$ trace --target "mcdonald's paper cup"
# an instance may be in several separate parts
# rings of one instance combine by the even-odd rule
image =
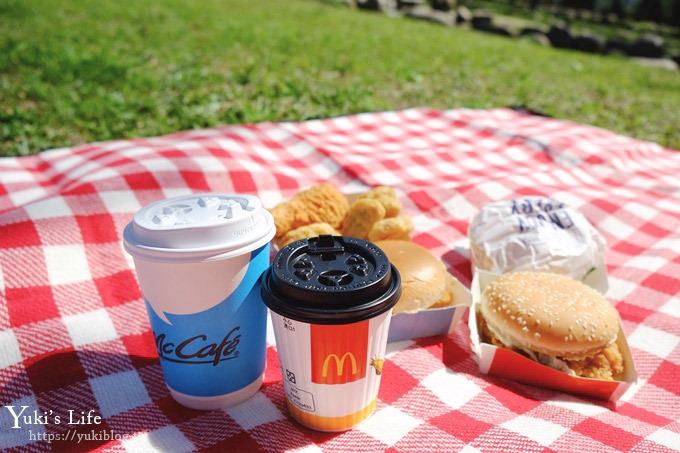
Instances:
[[[392,308],[400,296],[400,280],[398,272],[379,248],[370,242],[346,237],[321,236],[295,242],[283,248],[277,255],[269,271],[262,276],[262,290],[265,303],[270,307],[289,411],[298,422],[312,429],[323,431],[344,431],[370,416],[375,408],[379,388]]]
[[[271,216],[254,195],[196,194],[158,201],[142,208],[127,226],[124,233],[126,250],[133,256],[138,277],[145,300],[164,377],[171,394],[180,404],[197,409],[215,409],[239,403],[256,393],[261,385],[265,364],[266,332],[266,307],[261,299],[260,278],[269,265],[269,242],[276,231]]]

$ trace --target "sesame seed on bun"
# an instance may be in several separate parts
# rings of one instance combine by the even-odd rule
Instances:
[[[540,272],[517,272],[504,274],[487,286],[482,296],[480,311],[491,333],[506,346],[570,360],[580,360],[598,353],[616,341],[619,329],[619,319],[617,311],[595,290],[584,284],[569,277],[556,274]]]

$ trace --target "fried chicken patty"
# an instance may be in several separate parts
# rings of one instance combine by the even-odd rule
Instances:
[[[613,343],[598,353],[590,357],[580,360],[568,360],[556,357],[566,363],[569,368],[578,376],[597,379],[613,381],[620,377],[624,371],[623,358],[617,344]],[[497,338],[489,329],[485,319],[478,312],[478,327],[482,341],[494,345],[494,346],[507,348],[526,356],[527,354],[523,351],[517,348],[507,346]]]
[[[622,355],[616,343],[612,343],[601,351],[593,356],[577,361],[573,361],[565,360],[568,366],[579,376],[597,379],[608,380],[615,380],[620,377],[624,370]]]

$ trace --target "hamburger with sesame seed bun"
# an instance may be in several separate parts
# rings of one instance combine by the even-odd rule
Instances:
[[[619,319],[617,311],[597,291],[582,283],[566,276],[542,272],[516,272],[501,275],[484,289],[479,307],[479,330],[483,341],[502,347],[513,349],[541,363],[577,376],[608,380],[615,380],[623,374],[623,359],[616,342],[619,330]]]

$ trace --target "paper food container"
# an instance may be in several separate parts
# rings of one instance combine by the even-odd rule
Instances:
[[[623,331],[620,325],[617,343],[623,357],[625,370],[622,381],[609,381],[573,376],[542,364],[509,349],[497,347],[493,345],[481,342],[478,330],[477,319],[477,308],[481,300],[481,296],[484,290],[498,275],[481,270],[476,270],[471,289],[472,297],[472,303],[468,320],[470,335],[471,347],[477,356],[481,373],[510,379],[527,384],[539,386],[603,400],[617,401],[623,394],[637,379],[637,375],[629,348]]]
[[[470,306],[471,300],[471,293],[464,285],[454,278],[453,293],[455,305],[448,307],[421,310],[417,312],[411,313],[402,312],[392,316],[388,336],[388,342],[393,342],[406,340],[416,338],[433,336],[451,333],[462,317],[466,309]]]

